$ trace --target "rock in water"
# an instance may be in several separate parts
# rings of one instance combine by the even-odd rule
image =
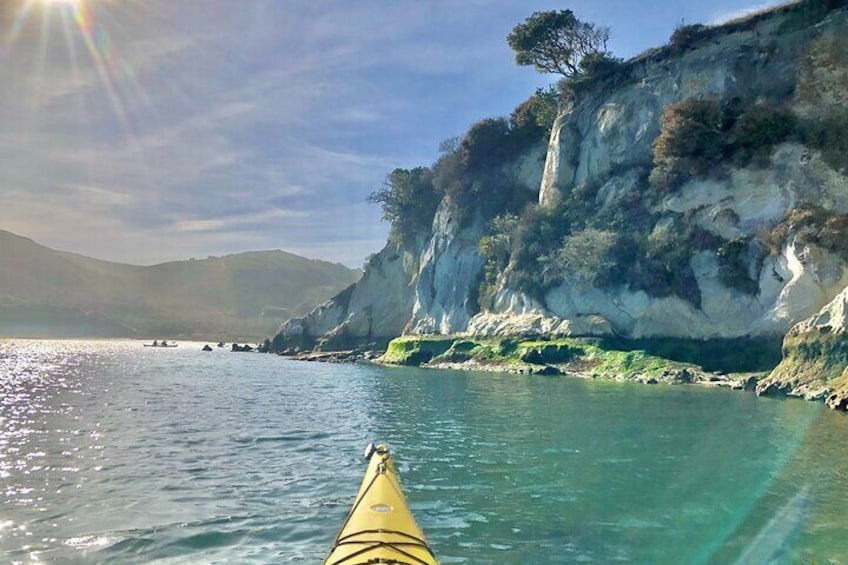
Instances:
[[[813,316],[794,326],[785,337],[783,346],[784,356],[782,361],[769,376],[757,385],[758,395],[778,392],[810,399],[825,400],[828,406],[835,409],[848,409],[848,329],[848,287],[832,301]]]

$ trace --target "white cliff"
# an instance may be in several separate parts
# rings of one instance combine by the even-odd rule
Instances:
[[[746,293],[723,284],[715,251],[694,251],[688,259],[701,300],[691,301],[674,295],[652,296],[625,281],[607,288],[560,283],[534,299],[511,287],[505,275],[481,312],[476,300],[484,266],[478,243],[489,227],[478,215],[459,222],[447,198],[440,205],[430,230],[413,249],[388,247],[370,263],[361,282],[306,317],[288,322],[280,331],[281,343],[302,336],[331,344],[394,337],[402,333],[502,335],[529,333],[572,335],[670,336],[692,338],[724,338],[751,335],[783,335],[796,323],[818,312],[848,286],[848,263],[812,242],[801,243],[792,231],[776,250],[759,243],[762,253],[744,258],[757,292]],[[634,192],[644,190],[646,175],[652,165],[652,147],[661,129],[661,117],[667,105],[687,99],[777,100],[802,117],[822,117],[848,106],[848,50],[843,35],[848,26],[848,8],[839,8],[811,25],[795,25],[786,7],[718,30],[691,47],[651,51],[627,63],[625,77],[583,93],[556,119],[547,146],[534,147],[514,162],[501,164],[516,184],[537,192],[539,205],[552,208],[575,187],[597,186],[593,204],[598,213],[627,206]],[[848,173],[829,164],[820,152],[792,139],[775,147],[766,166],[727,166],[726,174],[690,179],[675,192],[652,203],[650,211],[662,221],[675,217],[717,238],[759,240],[799,205],[813,204],[830,214],[848,214]]]
[[[833,409],[848,410],[848,287],[812,316],[794,326],[784,338],[783,347],[784,356],[782,361],[757,387],[758,395],[778,392],[815,400],[824,400]]]

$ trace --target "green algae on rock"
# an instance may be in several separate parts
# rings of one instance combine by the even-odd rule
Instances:
[[[814,316],[794,326],[784,339],[783,360],[766,379],[760,382],[757,388],[758,395],[780,393],[815,400],[824,400],[830,408],[848,410],[848,331],[848,288]]]
[[[603,340],[595,338],[472,338],[465,336],[423,336],[407,335],[392,341],[380,361],[387,364],[482,370],[490,370],[542,374],[568,374],[585,377],[669,384],[720,381],[721,377],[708,373],[696,365],[658,357],[643,350],[622,350],[607,347]]]

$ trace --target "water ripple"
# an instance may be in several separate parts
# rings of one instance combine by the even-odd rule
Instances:
[[[192,348],[151,352],[132,342],[0,341],[0,495],[0,556],[10,561],[220,563],[319,563],[348,510],[363,470],[361,448],[372,438],[391,443],[411,505],[444,563],[663,562],[733,562],[787,504],[798,484],[812,484],[803,513],[792,514],[789,550],[815,551],[817,563],[838,555],[848,534],[842,501],[848,499],[848,421],[809,403],[770,401],[727,391],[657,388],[492,374],[476,374],[291,363],[269,355],[205,355]]]

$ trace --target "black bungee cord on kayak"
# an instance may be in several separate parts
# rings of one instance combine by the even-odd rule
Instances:
[[[429,565],[429,563],[403,549],[407,547],[414,547],[426,550],[428,554],[436,559],[427,541],[405,532],[391,529],[375,529],[371,530],[362,530],[337,538],[336,547],[343,545],[368,545],[359,551],[332,562],[327,565],[339,565],[347,563],[377,548],[389,548],[412,561],[402,561],[381,557],[356,562],[360,564],[414,565]],[[344,531],[362,501],[380,476],[386,474],[386,464],[385,459],[377,465],[376,472],[358,498],[342,526],[340,531]],[[388,533],[411,540],[390,542],[379,540],[369,540],[347,541],[352,537],[370,534],[386,534]],[[369,461],[374,454],[384,457],[388,455],[389,451],[385,445],[376,445],[372,442],[365,448],[364,458]]]

